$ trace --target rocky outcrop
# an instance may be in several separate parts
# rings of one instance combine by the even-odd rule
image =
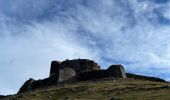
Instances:
[[[41,88],[53,85],[58,85],[66,83],[73,83],[79,81],[85,81],[89,80],[105,78],[109,77],[116,78],[126,78],[126,74],[124,69],[122,65],[113,65],[108,68],[109,69],[104,70],[100,69],[100,66],[95,62],[91,60],[85,59],[77,59],[73,60],[66,60],[62,62],[57,61],[53,61],[51,62],[51,66],[49,78],[44,79],[42,80],[38,80],[30,79],[24,83],[24,85],[20,88],[19,93],[25,92],[26,91],[30,91],[34,89]]]
[[[30,78],[30,79],[26,81],[20,89],[19,92],[20,93],[25,91],[29,91],[33,89],[32,87],[32,83],[37,81],[33,80],[35,79]]]
[[[56,79],[53,77],[49,77],[51,78],[46,78],[42,80],[38,80],[30,79],[26,81],[20,89],[18,93],[26,92],[27,91],[31,91],[38,88],[43,88],[49,86],[56,85],[57,83],[56,84]]]

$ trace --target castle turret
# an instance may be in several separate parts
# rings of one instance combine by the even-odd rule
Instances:
[[[127,78],[125,71],[122,65],[111,65],[108,69],[108,73],[109,77],[120,78]]]

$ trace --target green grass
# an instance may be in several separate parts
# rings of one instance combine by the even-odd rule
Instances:
[[[160,82],[146,81],[142,80],[128,79],[119,79],[115,81],[112,79],[109,79],[105,80],[94,81],[84,82],[79,82],[75,84],[69,84],[57,87],[58,86],[53,86],[46,88],[35,90],[34,91],[16,95],[15,98],[17,100],[111,100],[111,98],[116,98],[116,100],[170,100],[170,83]],[[7,100],[10,98],[14,98],[14,96],[10,96]]]

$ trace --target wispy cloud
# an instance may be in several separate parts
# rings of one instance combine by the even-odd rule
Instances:
[[[0,79],[0,93],[4,94],[15,93],[24,81],[30,77],[38,79],[41,78],[48,77],[50,61],[55,59],[60,60],[78,58],[89,58],[95,60],[105,68],[109,66],[110,64],[119,63],[123,64],[128,72],[133,72],[147,75],[158,76],[169,80],[170,62],[169,63],[170,55],[170,44],[169,23],[170,21],[168,8],[170,7],[168,0],[154,0],[150,1],[146,0],[94,0],[55,0],[17,0],[14,2],[11,0],[0,0],[0,55],[2,56],[0,59],[1,70]]]

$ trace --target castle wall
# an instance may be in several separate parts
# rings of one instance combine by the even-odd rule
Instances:
[[[82,72],[77,75],[78,77],[77,76],[77,81],[85,81],[98,79],[111,77],[114,78],[126,78],[126,74],[124,69],[122,65],[114,65],[110,66],[107,70],[96,70],[84,72]]]
[[[99,79],[108,77],[108,75],[107,70],[95,70],[93,71],[83,72],[78,74],[77,77],[77,81],[85,81]]]
[[[59,83],[63,83],[69,80],[71,82],[72,80],[72,82],[77,80],[72,77],[76,76],[76,73],[74,69],[72,68],[66,67],[61,69],[60,68],[59,79]]]

